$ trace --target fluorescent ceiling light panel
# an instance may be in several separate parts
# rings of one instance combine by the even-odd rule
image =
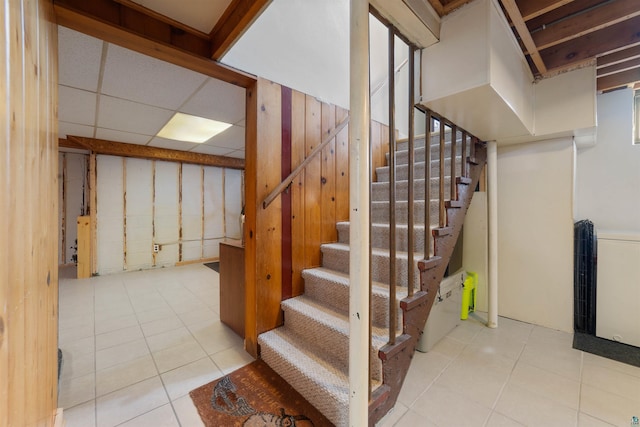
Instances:
[[[195,143],[203,143],[232,126],[231,124],[177,112],[160,131],[157,136],[162,138]]]

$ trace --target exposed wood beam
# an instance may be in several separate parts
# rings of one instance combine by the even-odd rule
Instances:
[[[613,65],[608,66],[597,69],[597,76],[598,78],[625,71],[640,67],[640,58],[637,58],[626,61],[617,63]]]
[[[159,13],[152,10],[130,0],[112,0],[114,1],[136,11],[170,25],[171,26],[182,30],[209,42],[210,40],[209,34],[205,33]]]
[[[531,34],[538,51],[608,27],[640,15],[640,9],[638,6],[638,0],[619,0],[612,3],[608,3],[580,14],[575,15]]]
[[[526,21],[549,12],[562,6],[572,2],[574,0],[518,0],[518,4],[523,20]]]
[[[249,87],[256,81],[255,77],[214,61],[210,60],[210,45],[206,44],[203,49],[198,43],[203,42],[200,38],[186,33],[151,17],[145,17],[139,12],[111,0],[55,0],[54,6],[58,24],[129,49],[215,78],[242,87]],[[187,38],[179,37],[180,33]],[[122,12],[123,8],[128,12]]]
[[[75,144],[75,148],[87,149],[97,154],[101,154],[157,160],[169,161],[237,169],[244,169],[246,162],[242,159],[189,152],[133,144],[121,143],[112,141],[90,138],[73,136],[69,135],[67,139],[71,144]],[[60,146],[66,146],[67,142],[60,141]]]
[[[640,33],[637,28],[640,28],[640,16],[638,16],[609,27],[596,31],[545,50],[541,52],[541,56],[550,70],[557,68],[563,68],[573,63],[592,58],[625,48],[628,44],[640,43]]]
[[[544,75],[547,71],[547,67],[544,60],[541,57],[521,14],[519,9],[514,0],[503,0],[503,5],[507,12],[518,34],[525,46],[533,62],[540,73]]]
[[[233,0],[215,26],[211,32],[210,37],[212,42],[211,51],[211,57],[215,60],[219,60],[234,44],[254,21],[271,2],[273,0]]]
[[[611,0],[581,0],[579,1],[574,1],[553,10],[549,11],[544,14],[528,20],[526,20],[528,28],[532,31],[539,29],[546,25],[549,25],[585,10],[610,1]]]
[[[444,6],[444,13],[445,15],[450,13],[451,12],[472,1],[473,0],[452,0]]]
[[[74,141],[72,141],[68,139],[59,138],[59,147],[62,148],[67,148],[81,150],[87,150],[86,146],[81,145]]]
[[[605,77],[601,77],[597,79],[597,91],[604,91],[612,89],[623,86],[627,86],[635,83],[640,81],[640,68],[636,68],[627,71],[610,75]]]
[[[440,0],[428,0],[431,5],[439,16],[441,17],[445,15],[444,11],[444,7]]]
[[[609,54],[601,56],[597,58],[597,66],[598,68],[612,65],[629,60],[633,59],[640,58],[640,44]]]

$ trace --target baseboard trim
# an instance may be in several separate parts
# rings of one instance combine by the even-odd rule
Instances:
[[[634,366],[640,367],[640,348],[626,344],[605,339],[589,334],[578,332],[574,332],[573,348]]]

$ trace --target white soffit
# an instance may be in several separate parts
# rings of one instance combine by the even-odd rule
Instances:
[[[440,35],[440,18],[430,5],[426,0],[414,0],[420,12],[421,19],[405,4],[403,0],[372,0],[371,5],[386,19],[402,32],[402,34],[419,47],[424,48],[429,46],[437,42]]]
[[[177,109],[204,83],[207,77],[203,75],[169,63],[155,59],[115,45],[109,44],[105,62],[102,89],[103,93],[112,96],[127,99],[141,103],[173,110]]]
[[[182,0],[178,1],[174,0],[133,0],[137,3],[145,7],[189,26],[207,34],[211,31],[231,2],[231,0]]]

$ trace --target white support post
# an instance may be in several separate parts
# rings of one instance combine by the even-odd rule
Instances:
[[[487,148],[487,188],[489,228],[488,250],[489,254],[488,271],[488,317],[487,326],[491,328],[497,328],[498,324],[498,226],[497,209],[498,205],[497,192],[497,143],[489,140]]]
[[[369,182],[371,177],[369,161],[370,141],[369,35],[369,0],[351,0],[350,13],[350,110],[349,143],[350,209],[350,293],[349,314],[350,324],[349,355],[349,426],[368,426],[369,382],[369,296],[369,233],[370,211],[369,202],[370,197]]]

